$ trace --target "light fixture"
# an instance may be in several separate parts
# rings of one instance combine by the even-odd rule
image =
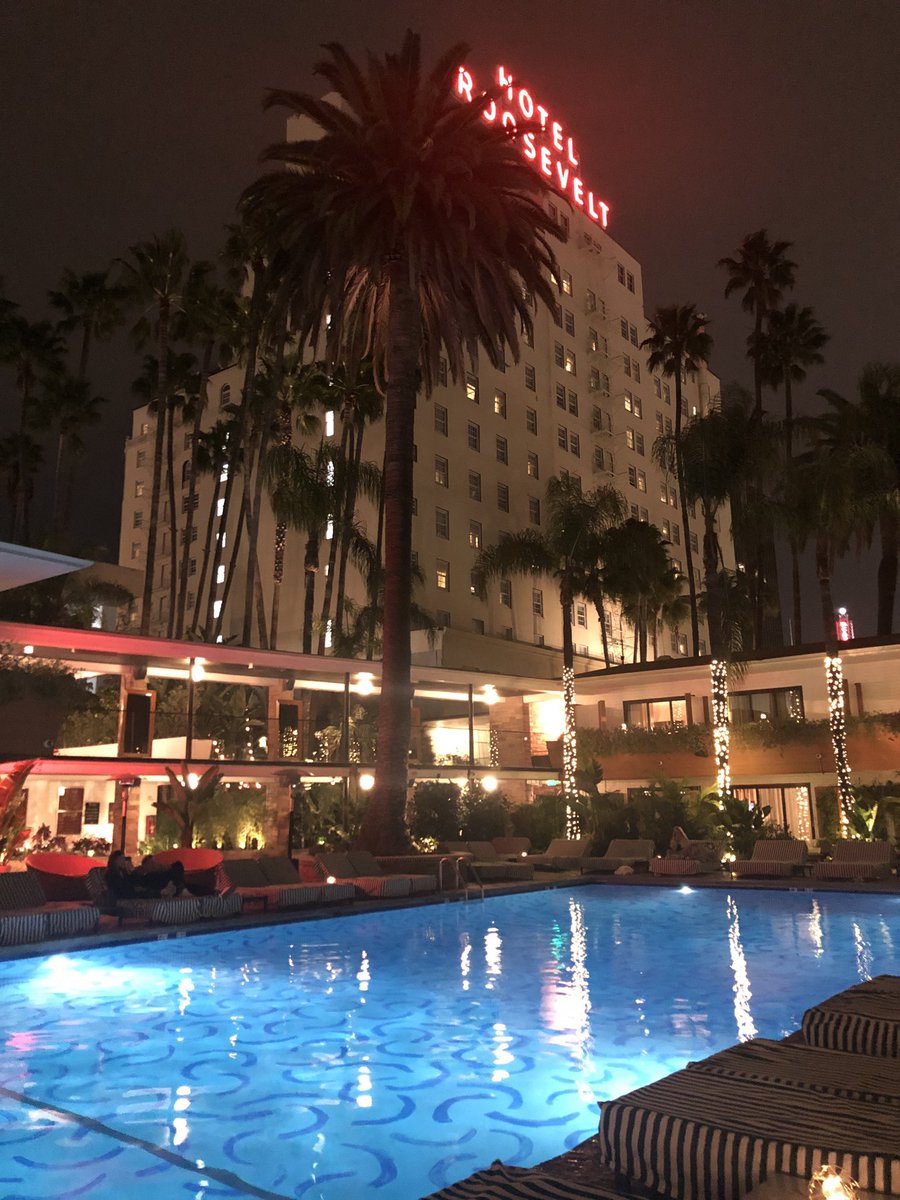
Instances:
[[[199,775],[194,772],[189,772],[186,778],[186,783],[188,788],[193,791],[198,787],[199,781]]]
[[[716,788],[719,799],[719,807],[722,808],[722,798],[730,793],[731,787],[730,762],[730,743],[728,681],[728,668],[724,661],[712,660],[710,664],[712,707],[713,742],[716,770]]]
[[[357,675],[357,685],[356,690],[359,695],[371,695],[374,691],[374,677],[372,673],[362,672]]]
[[[326,884],[336,884],[336,877],[330,874],[326,879]]]
[[[370,773],[364,773],[359,776],[358,784],[361,791],[368,792],[375,786],[375,777]]]
[[[846,838],[849,828],[849,818],[854,806],[854,798],[847,752],[843,669],[840,655],[825,657],[826,687],[829,710],[829,725],[835,760],[841,836]]]
[[[201,660],[195,660],[190,667],[190,677],[192,681],[196,683],[201,681],[205,678],[206,672]]]
[[[486,684],[482,689],[482,696],[483,702],[489,705],[493,705],[499,702],[500,697],[495,686],[491,684]]]
[[[481,786],[484,791],[490,793],[495,792],[498,786],[498,781],[496,777],[488,774],[481,779]]]
[[[23,646],[23,654],[26,656],[30,656],[34,654],[34,645],[28,644]]]
[[[859,1185],[852,1179],[844,1178],[842,1170],[827,1163],[814,1172],[811,1178],[808,1191],[808,1200],[853,1200],[857,1196]]]

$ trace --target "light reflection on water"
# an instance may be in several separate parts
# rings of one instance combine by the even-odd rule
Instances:
[[[900,899],[889,897],[752,891],[646,890],[613,887],[572,889],[252,930],[1,964],[0,1082],[33,1102],[14,1129],[34,1164],[27,1194],[51,1197],[64,1163],[71,1193],[84,1185],[86,1200],[157,1200],[138,1174],[112,1189],[98,1165],[110,1148],[97,1133],[84,1136],[75,1169],[65,1129],[41,1117],[40,1100],[73,1110],[270,1190],[314,1200],[342,1200],[371,1192],[386,1200],[404,1200],[433,1191],[500,1157],[514,1165],[538,1162],[595,1133],[598,1104],[755,1033],[775,1037],[798,1026],[804,1007],[880,970],[899,972]],[[24,1148],[0,1127],[0,1174],[12,1179]],[[162,1182],[170,1195],[185,1186],[175,1177]],[[50,1184],[40,1191],[42,1162]]]

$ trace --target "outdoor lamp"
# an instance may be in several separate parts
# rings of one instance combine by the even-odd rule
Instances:
[[[829,1164],[823,1164],[811,1177],[808,1192],[808,1200],[854,1200],[857,1195],[859,1185],[853,1180],[849,1178],[844,1178],[842,1170]]]
[[[368,792],[374,787],[375,781],[375,777],[370,773],[364,773],[359,776],[358,784],[361,791]]]
[[[482,778],[481,785],[484,791],[490,793],[495,791],[498,786],[498,781],[496,777],[491,775],[487,775]]]

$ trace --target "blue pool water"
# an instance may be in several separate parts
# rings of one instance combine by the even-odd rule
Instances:
[[[597,1132],[597,1104],[748,1036],[778,1037],[797,1028],[805,1006],[875,973],[900,971],[900,897],[864,895],[586,887],[225,933],[0,964],[0,1065],[0,1198],[22,1200],[83,1196],[91,1200],[176,1200],[236,1197],[413,1200],[500,1158],[524,1166],[551,1157]]]

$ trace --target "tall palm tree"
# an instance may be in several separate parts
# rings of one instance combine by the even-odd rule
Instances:
[[[600,540],[599,553],[603,566],[603,576],[607,593],[621,604],[624,614],[634,627],[633,661],[647,662],[648,638],[664,600],[670,599],[675,582],[665,540],[657,526],[632,518],[607,529]]]
[[[196,458],[191,460],[197,474],[211,474],[213,479],[213,489],[208,512],[200,575],[195,596],[194,608],[188,632],[193,637],[202,632],[204,640],[213,641],[211,620],[207,617],[206,624],[201,627],[207,579],[211,580],[209,590],[211,598],[209,605],[211,610],[215,597],[215,582],[219,560],[213,551],[213,542],[222,482],[223,469],[230,463],[236,470],[240,462],[240,458],[230,445],[232,431],[226,421],[218,421],[208,430],[199,434]]]
[[[660,370],[674,380],[676,402],[674,431],[675,467],[678,484],[691,612],[692,652],[695,657],[699,655],[699,624],[696,587],[693,566],[687,495],[684,486],[680,444],[683,430],[683,380],[687,374],[695,374],[702,363],[708,360],[713,343],[706,329],[708,318],[693,305],[676,305],[657,309],[649,322],[650,334],[640,345],[649,351],[648,364],[651,370]]]
[[[120,261],[126,305],[139,313],[131,334],[140,346],[154,340],[159,369],[157,383],[157,411],[154,445],[152,483],[139,633],[149,634],[156,564],[161,485],[163,476],[164,442],[166,419],[165,407],[169,394],[167,375],[172,318],[181,309],[189,268],[188,252],[184,236],[179,230],[172,229],[129,248],[130,259]]]
[[[86,379],[91,345],[94,340],[106,341],[123,322],[126,297],[123,286],[110,283],[108,268],[103,271],[78,274],[70,269],[64,271],[58,289],[49,293],[50,304],[63,314],[56,327],[63,332],[80,331],[81,336],[77,379]]]
[[[548,482],[546,494],[547,521],[542,529],[529,528],[516,533],[502,535],[498,544],[483,548],[475,562],[472,574],[476,594],[486,599],[488,583],[497,578],[512,575],[530,576],[539,573],[552,579],[557,587],[562,618],[564,719],[563,756],[563,789],[567,808],[574,818],[578,794],[575,780],[576,748],[573,625],[573,603],[576,596],[585,594],[592,571],[597,561],[603,532],[624,515],[625,503],[620,493],[613,487],[606,485],[584,494],[578,484],[569,477],[552,477]]]
[[[816,319],[812,308],[789,304],[783,310],[775,309],[768,313],[761,344],[754,350],[754,361],[759,360],[763,381],[775,388],[784,387],[785,409],[784,431],[786,476],[790,479],[793,469],[793,445],[794,423],[792,384],[804,382],[808,367],[824,362],[821,351],[830,338]],[[794,644],[802,644],[802,609],[799,564],[799,551],[795,537],[789,536],[792,564],[793,638]]]
[[[94,395],[87,379],[63,372],[49,383],[45,399],[48,409],[48,420],[56,424],[58,431],[56,459],[54,473],[51,527],[55,537],[65,536],[72,511],[78,457],[84,454],[86,446],[82,433],[89,427],[98,424],[102,418],[101,407],[108,402],[104,398]]]
[[[30,514],[35,488],[34,480],[43,464],[43,450],[29,431],[12,433],[0,440],[0,473],[6,476],[6,489],[11,508],[10,540],[30,543]]]
[[[532,324],[528,293],[551,305],[555,297],[549,277],[555,261],[547,239],[561,235],[542,203],[548,184],[527,164],[506,132],[487,125],[475,106],[457,104],[452,83],[467,48],[454,45],[427,74],[421,67],[419,38],[408,32],[398,53],[357,65],[340,45],[332,44],[316,70],[340,98],[338,104],[295,92],[273,91],[266,101],[312,120],[322,136],[271,147],[266,157],[291,168],[262,176],[243,196],[244,211],[266,214],[288,261],[281,284],[293,302],[296,331],[313,342],[325,331],[328,361],[354,367],[368,354],[385,395],[385,604],[376,783],[360,831],[360,843],[374,850],[395,850],[409,845],[405,815],[412,700],[410,633],[414,419],[418,389],[430,390],[443,348],[454,380],[466,372],[465,348],[480,342],[492,364],[500,364],[506,347],[517,359],[519,330]]]

